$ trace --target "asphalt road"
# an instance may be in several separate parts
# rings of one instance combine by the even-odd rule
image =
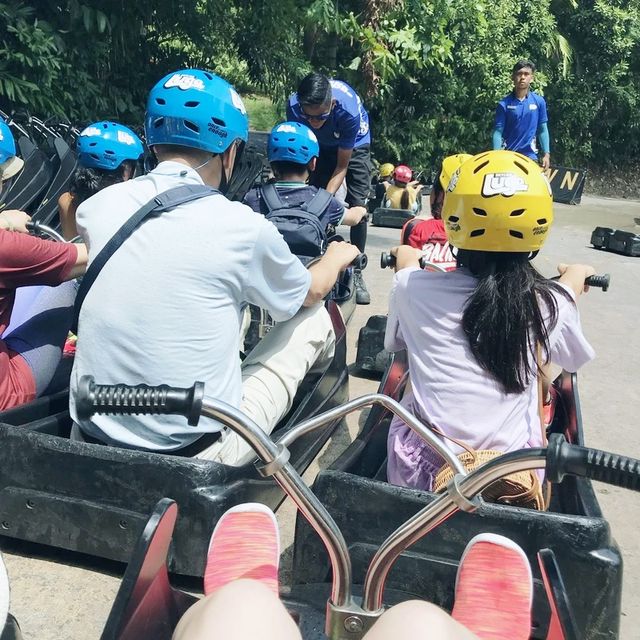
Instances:
[[[595,289],[580,300],[580,308],[585,333],[597,352],[597,359],[580,371],[579,384],[587,442],[594,446],[640,457],[640,432],[637,428],[638,373],[636,369],[640,352],[640,258],[630,258],[594,250],[589,244],[590,233],[596,225],[640,231],[633,218],[640,217],[640,202],[633,202],[585,197],[579,206],[556,205],[556,223],[548,242],[535,264],[546,275],[553,275],[558,261],[591,263],[599,273],[610,272],[613,284],[607,294]],[[71,554],[4,539],[1,544],[11,581],[11,609],[20,622],[25,640],[98,639],[118,587],[122,565],[99,563]],[[640,621],[640,539],[637,532],[640,521],[640,496],[596,484],[598,497],[624,556],[625,564],[622,640],[637,640]],[[379,253],[394,244],[399,236],[398,230],[372,227],[369,232],[368,251],[371,263],[365,274],[372,296],[372,305],[357,308],[349,327],[349,363],[355,360],[355,343],[359,329],[373,313],[386,313],[387,298],[392,272],[377,268]],[[319,466],[327,466],[344,448],[357,431],[358,416],[352,416],[347,429],[337,433],[319,459]],[[294,510],[288,500],[278,512],[285,551],[282,576],[286,583],[288,551],[293,537]],[[351,398],[376,389],[375,381],[352,377],[350,383]],[[306,475],[310,480],[318,470],[315,464]]]

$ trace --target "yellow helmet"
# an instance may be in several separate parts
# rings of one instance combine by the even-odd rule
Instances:
[[[540,167],[531,159],[511,151],[498,150],[481,153],[464,163],[454,172],[447,187],[442,216],[449,242],[458,249],[494,252],[530,252],[539,250],[544,243],[553,220],[553,212],[551,188]]]
[[[391,176],[393,172],[395,167],[392,163],[383,163],[379,169],[379,174],[382,179],[385,179]]]
[[[443,189],[446,189],[454,172],[465,162],[473,157],[471,154],[457,154],[446,157],[442,162],[442,169],[439,178],[440,183]]]

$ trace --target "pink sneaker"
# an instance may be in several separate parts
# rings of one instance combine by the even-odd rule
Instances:
[[[272,590],[275,595],[279,595],[278,570],[280,551],[279,531],[275,516],[271,509],[260,503],[245,503],[233,507],[224,513],[216,525],[212,534],[208,551],[204,579],[204,592],[207,596],[232,581],[239,579],[251,579],[259,581]]]
[[[482,640],[529,640],[531,629],[531,610],[533,594],[533,583],[531,569],[524,551],[513,541],[497,534],[485,533],[474,537],[468,544],[462,556],[457,574],[455,592],[455,603],[452,613],[453,618],[465,626]]]

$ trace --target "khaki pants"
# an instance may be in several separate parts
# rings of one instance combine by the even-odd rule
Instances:
[[[290,320],[276,324],[248,355],[242,364],[243,395],[240,410],[269,434],[290,409],[299,386],[306,375],[312,371],[325,371],[335,351],[335,336],[330,317],[322,303],[309,308],[303,308]],[[218,441],[208,448],[198,453],[195,457],[214,461],[234,466],[245,464],[255,458],[255,454],[241,437],[226,429]]]

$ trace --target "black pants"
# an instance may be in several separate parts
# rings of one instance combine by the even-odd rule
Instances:
[[[350,207],[357,206],[365,206],[369,197],[371,186],[371,175],[372,169],[369,144],[354,149],[348,166],[346,178],[347,188],[346,202]],[[316,169],[310,178],[310,184],[325,188],[334,172],[337,164],[337,155],[338,147],[321,147]],[[361,253],[365,252],[367,233],[367,222],[366,218],[350,229],[350,241],[357,246]]]

